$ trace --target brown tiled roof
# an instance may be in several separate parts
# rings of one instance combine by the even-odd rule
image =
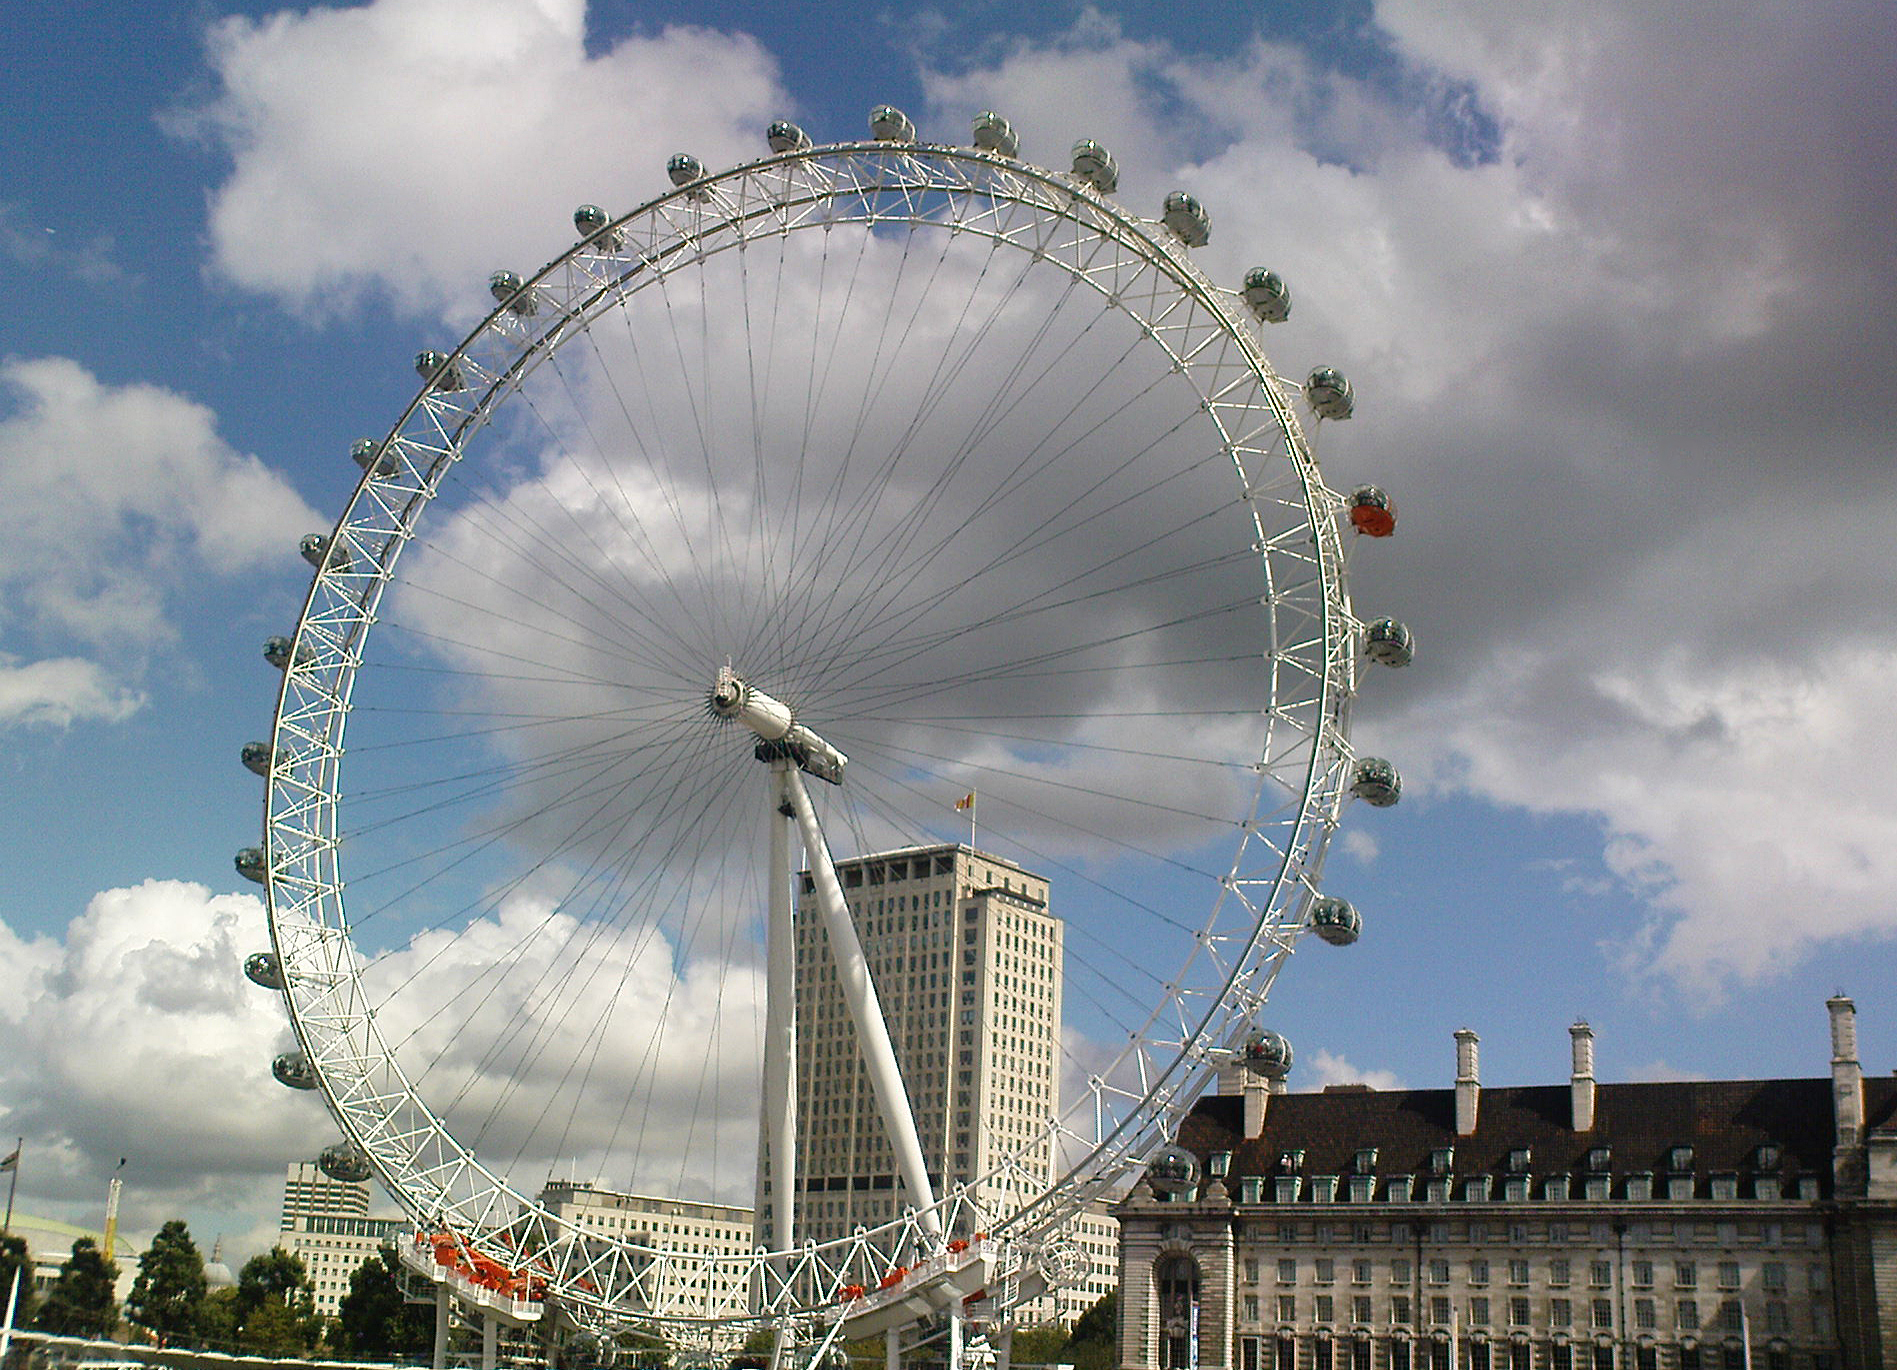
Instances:
[[[1572,1131],[1569,1085],[1482,1089],[1475,1133],[1456,1137],[1453,1090],[1343,1090],[1272,1095],[1262,1138],[1242,1139],[1242,1099],[1215,1095],[1201,1100],[1180,1130],[1179,1141],[1202,1158],[1214,1151],[1233,1151],[1232,1176],[1276,1174],[1281,1152],[1303,1149],[1305,1174],[1350,1174],[1359,1149],[1377,1148],[1376,1172],[1384,1176],[1427,1173],[1432,1149],[1454,1146],[1453,1172],[1460,1176],[1505,1173],[1511,1149],[1530,1148],[1530,1171],[1537,1176],[1586,1170],[1587,1153],[1596,1146],[1611,1146],[1611,1172],[1667,1174],[1667,1153],[1673,1146],[1692,1145],[1696,1174],[1756,1171],[1757,1148],[1769,1143],[1781,1148],[1781,1175],[1815,1174],[1829,1194],[1834,1132],[1830,1079],[1602,1084],[1596,1088],[1595,1127],[1585,1134]],[[1878,1077],[1865,1080],[1867,1129],[1897,1120],[1897,1079]]]

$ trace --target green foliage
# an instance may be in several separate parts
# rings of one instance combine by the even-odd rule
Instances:
[[[6,1302],[12,1290],[15,1272],[21,1273],[14,1315],[16,1326],[24,1327],[32,1324],[36,1298],[33,1284],[32,1269],[27,1246],[24,1238],[9,1234],[0,1237],[0,1315],[4,1315]]]
[[[1012,1363],[1025,1366],[1057,1364],[1066,1360],[1064,1352],[1069,1338],[1067,1330],[1059,1325],[1017,1328],[1012,1337],[1010,1358]]]
[[[1086,1310],[1076,1322],[1058,1359],[1075,1365],[1076,1370],[1111,1370],[1118,1362],[1117,1338],[1118,1332],[1117,1291],[1111,1291]]]
[[[165,1223],[140,1259],[139,1271],[127,1303],[127,1317],[156,1334],[160,1345],[168,1345],[194,1332],[199,1308],[208,1290],[204,1262],[183,1221],[173,1220]]]
[[[101,1338],[115,1331],[119,1320],[114,1288],[119,1268],[101,1252],[91,1237],[81,1237],[74,1243],[69,1259],[62,1264],[58,1278],[35,1317],[35,1327],[55,1334]]]
[[[302,1259],[280,1247],[251,1258],[240,1270],[232,1307],[237,1347],[247,1352],[274,1355],[302,1355],[316,1346],[322,1337],[323,1321],[314,1311],[313,1290]]]
[[[387,1360],[428,1352],[433,1348],[433,1309],[406,1302],[402,1291],[399,1258],[393,1248],[387,1246],[351,1273],[349,1289],[340,1302],[337,1338],[341,1353],[349,1358]]]
[[[239,1335],[239,1347],[247,1353],[270,1356],[300,1356],[309,1349],[310,1343],[303,1321],[288,1306],[281,1295],[271,1292],[264,1295],[260,1303],[248,1311]]]
[[[230,1352],[236,1349],[240,1324],[237,1307],[238,1291],[233,1287],[224,1287],[209,1291],[199,1304],[194,1321],[193,1336],[200,1346]]]

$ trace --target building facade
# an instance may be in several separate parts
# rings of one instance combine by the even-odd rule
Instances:
[[[1015,1185],[1024,1191],[1044,1186],[1052,1163],[1046,1124],[1055,1111],[1063,958],[1063,926],[1048,910],[1048,882],[1011,862],[958,844],[891,851],[837,863],[837,870],[907,1087],[929,1176],[937,1194],[996,1172],[1007,1157],[1028,1151]],[[834,958],[807,874],[793,919],[798,991],[796,1241],[835,1239],[894,1219],[908,1203],[837,977]],[[982,1205],[1004,1208],[1015,1199],[1004,1179],[989,1178],[974,1196]],[[759,1201],[760,1240],[772,1245],[767,1203]],[[769,1171],[761,1166],[760,1196],[769,1191]]]
[[[550,1182],[538,1196],[539,1205],[585,1232],[646,1247],[663,1248],[688,1256],[741,1257],[753,1248],[753,1211],[745,1207],[624,1193],[568,1181]],[[689,1260],[664,1267],[653,1300],[662,1307],[677,1302],[693,1307],[709,1306],[733,1311],[745,1308],[749,1296],[742,1262],[702,1262]]]
[[[316,1312],[324,1316],[336,1316],[354,1271],[386,1245],[402,1240],[411,1229],[404,1219],[368,1217],[372,1189],[371,1182],[339,1180],[324,1173],[316,1162],[296,1162],[287,1166],[277,1245],[302,1259],[312,1285]]]
[[[1226,1093],[1204,1099],[1121,1207],[1121,1365],[1179,1370],[1849,1370],[1897,1363],[1897,1080],[1862,1077],[1851,1001],[1831,1000],[1831,1078],[1596,1085],[1592,1034],[1583,1023],[1572,1029],[1573,1074],[1567,1085],[1483,1090],[1473,1032],[1457,1033],[1457,1077],[1453,1089],[1398,1091],[1336,1085],[1318,1094],[1276,1094],[1261,1077],[1235,1076]]]

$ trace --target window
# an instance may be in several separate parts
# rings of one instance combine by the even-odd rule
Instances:
[[[1470,1299],[1470,1325],[1478,1327],[1485,1327],[1489,1325],[1490,1317],[1490,1300],[1486,1297],[1477,1296]]]
[[[1512,1341],[1509,1346],[1509,1370],[1532,1370],[1532,1346],[1524,1341]]]
[[[1277,1298],[1278,1321],[1288,1323],[1296,1321],[1296,1299],[1294,1295],[1282,1294]]]
[[[1651,1287],[1654,1282],[1654,1267],[1652,1261],[1642,1260],[1635,1260],[1632,1264],[1632,1282],[1635,1287],[1644,1288]]]
[[[1412,1370],[1411,1366],[1410,1343],[1404,1340],[1393,1340],[1389,1346],[1388,1370]]]
[[[1697,1288],[1697,1267],[1695,1262],[1688,1262],[1677,1262],[1675,1268],[1675,1286],[1681,1288]]]
[[[1720,1173],[1712,1176],[1710,1182],[1710,1197],[1715,1200],[1731,1201],[1737,1199],[1738,1177],[1731,1173]]]
[[[1372,1283],[1372,1261],[1359,1259],[1352,1263],[1352,1283],[1359,1285],[1366,1285]]]
[[[1410,1298],[1406,1295],[1394,1295],[1391,1300],[1391,1324],[1402,1326],[1410,1324]]]
[[[1767,1302],[1765,1307],[1766,1317],[1766,1329],[1769,1333],[1782,1334],[1790,1331],[1790,1322],[1787,1304],[1783,1301],[1773,1300]]]
[[[1254,1323],[1260,1320],[1260,1301],[1258,1296],[1254,1294],[1246,1294],[1243,1299],[1243,1316],[1246,1321]]]
[[[1509,1300],[1509,1322],[1511,1326],[1523,1327],[1531,1324],[1531,1303],[1527,1297],[1515,1296]]]
[[[1281,1283],[1295,1283],[1297,1279],[1297,1261],[1293,1258],[1280,1258],[1277,1262],[1277,1280]]]
[[[1612,1282],[1612,1263],[1607,1261],[1596,1260],[1590,1263],[1590,1286],[1596,1288],[1602,1288],[1609,1287]]]
[[[1611,1344],[1597,1344],[1593,1347],[1592,1356],[1592,1363],[1595,1370],[1613,1370],[1614,1364],[1614,1350]]]
[[[1372,1299],[1366,1295],[1353,1296],[1351,1303],[1352,1311],[1352,1321],[1359,1324],[1369,1324],[1373,1317]]]
[[[1591,1325],[1598,1329],[1612,1328],[1613,1323],[1612,1299],[1596,1298],[1591,1301]]]
[[[1440,1325],[1447,1325],[1451,1320],[1451,1307],[1449,1298],[1445,1296],[1433,1296],[1430,1301],[1430,1319],[1433,1324]]]
[[[1676,1325],[1679,1330],[1696,1331],[1701,1327],[1697,1301],[1691,1298],[1678,1300],[1676,1307]]]
[[[1469,1353],[1467,1359],[1468,1370],[1490,1370],[1489,1345],[1486,1341],[1471,1341],[1469,1348]]]
[[[1314,1344],[1313,1349],[1314,1357],[1313,1362],[1314,1370],[1334,1370],[1332,1343],[1326,1339],[1321,1339]]]
[[[1761,1283],[1767,1291],[1784,1291],[1786,1287],[1786,1268],[1782,1262],[1766,1262],[1761,1267]]]
[[[1635,1370],[1657,1370],[1658,1364],[1657,1348],[1652,1343],[1640,1343],[1635,1346]]]
[[[1411,1265],[1408,1259],[1400,1258],[1392,1260],[1390,1268],[1390,1280],[1393,1285],[1408,1285],[1411,1280]]]
[[[1483,1286],[1489,1284],[1490,1274],[1490,1262],[1485,1259],[1477,1258],[1471,1260],[1469,1268],[1469,1281],[1472,1285]]]
[[[1551,1370],[1573,1370],[1572,1347],[1566,1343],[1557,1343],[1551,1349]]]
[[[1318,1258],[1315,1263],[1315,1279],[1318,1284],[1330,1284],[1334,1282],[1334,1261],[1329,1258]]]
[[[1315,1297],[1315,1305],[1314,1320],[1318,1325],[1329,1325],[1334,1320],[1334,1305],[1333,1296],[1326,1294],[1322,1294]]]
[[[1678,1354],[1678,1361],[1680,1370],[1701,1370],[1701,1354],[1698,1346],[1681,1348]]]
[[[1442,1285],[1448,1283],[1450,1278],[1449,1263],[1446,1259],[1434,1258],[1428,1262],[1428,1279],[1431,1284]]]
[[[1724,1289],[1737,1289],[1741,1286],[1740,1267],[1738,1262],[1720,1262],[1718,1268],[1719,1288]]]
[[[1730,1332],[1739,1332],[1743,1330],[1744,1320],[1743,1310],[1740,1301],[1735,1299],[1726,1301],[1721,1304],[1718,1316],[1721,1329]]]
[[[1550,1300],[1550,1325],[1556,1327],[1567,1327],[1572,1325],[1571,1302],[1565,1298],[1555,1298]]]
[[[1639,1329],[1652,1330],[1656,1328],[1656,1318],[1654,1302],[1651,1298],[1637,1298],[1634,1302],[1635,1327]]]
[[[1351,1370],[1372,1370],[1372,1343],[1366,1338],[1359,1338],[1351,1344]]]
[[[1550,1264],[1550,1284],[1556,1286],[1567,1286],[1571,1281],[1571,1268],[1569,1260],[1565,1258],[1554,1258]]]
[[[1274,1370],[1297,1370],[1297,1343],[1295,1337],[1281,1336],[1274,1342]]]
[[[1530,1275],[1529,1261],[1520,1259],[1511,1259],[1508,1263],[1508,1282],[1512,1285],[1521,1286],[1529,1283]]]

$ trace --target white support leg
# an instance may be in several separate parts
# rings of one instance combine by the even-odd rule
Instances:
[[[446,1280],[436,1284],[435,1331],[432,1364],[433,1370],[445,1370],[447,1363],[452,1296]]]
[[[768,1210],[773,1251],[786,1252],[794,1245],[794,1202],[796,1182],[795,967],[792,886],[798,867],[792,860],[790,834],[795,815],[788,789],[789,760],[773,763],[770,827],[769,897],[767,937],[767,992],[764,1055],[764,1105],[766,1148],[771,1186]],[[782,1370],[790,1342],[790,1327],[780,1326],[773,1349],[772,1370]],[[767,1303],[788,1277],[787,1256],[778,1256],[769,1277],[776,1288],[766,1287]]]
[[[960,1309],[952,1309],[949,1315],[947,1358],[947,1370],[962,1370],[964,1334],[964,1324]]]
[[[901,1370],[900,1336],[899,1329],[891,1327],[885,1334],[885,1370]]]
[[[799,771],[785,768],[785,785],[801,834],[819,908],[825,920],[840,986],[850,1011],[886,1131],[905,1184],[926,1230],[939,1236],[942,1228],[910,1104],[870,973],[827,847]]]
[[[482,1310],[482,1337],[481,1370],[496,1370],[498,1346],[499,1321],[491,1311]]]

